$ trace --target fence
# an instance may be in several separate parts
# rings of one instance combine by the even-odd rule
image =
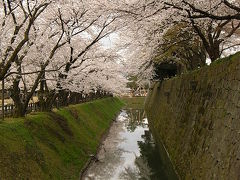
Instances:
[[[70,105],[78,104],[86,102],[89,102],[98,99],[109,97],[113,96],[110,94],[104,93],[106,94],[97,94],[93,93],[95,94],[90,94],[83,97],[82,95],[80,96],[74,96],[74,98],[69,98],[71,97],[66,98],[66,101],[62,102],[61,102],[57,100],[54,103],[54,108],[58,108]],[[4,106],[4,116],[6,117],[10,117],[14,115],[15,111],[15,107],[13,104],[9,104]],[[41,109],[40,106],[39,102],[34,102],[36,103],[29,103],[28,106],[27,111],[28,113],[32,112],[36,112],[40,110]],[[0,118],[1,120],[2,112],[2,106],[0,106]]]

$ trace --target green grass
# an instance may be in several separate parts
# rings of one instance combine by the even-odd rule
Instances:
[[[145,97],[122,97],[121,99],[125,104],[125,108],[139,109],[143,109],[144,107],[144,105]]]
[[[233,61],[237,59],[238,60],[239,60],[240,54],[240,52],[238,52],[236,53],[231,55],[227,57],[219,59],[215,61],[211,64],[212,66],[218,64],[229,61]]]
[[[79,173],[89,159],[89,155],[96,153],[99,144],[102,136],[110,126],[112,121],[123,105],[123,104],[118,98],[107,98],[104,99],[60,109],[53,113],[34,113],[28,115],[24,118],[20,118],[16,119],[12,118],[0,123],[0,179],[79,179]]]

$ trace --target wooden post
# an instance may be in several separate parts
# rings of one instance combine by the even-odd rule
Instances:
[[[2,119],[3,121],[5,116],[4,109],[4,87],[5,89],[4,84],[4,78],[2,81]]]

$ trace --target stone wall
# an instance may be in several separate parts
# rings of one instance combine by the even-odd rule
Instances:
[[[181,179],[240,179],[240,53],[233,56],[218,61],[209,66],[193,72],[161,82],[155,83],[150,90],[147,98],[145,104],[146,111],[148,116],[150,127],[157,142],[163,144],[167,150],[171,160],[178,174]]]

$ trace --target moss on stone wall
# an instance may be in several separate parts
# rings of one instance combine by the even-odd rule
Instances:
[[[190,73],[184,74],[179,77],[174,78],[160,82],[155,83],[149,93],[145,103],[147,113],[151,129],[156,140],[163,143],[166,148],[175,167],[179,175],[183,179],[240,179],[240,143],[239,145],[240,136],[240,52],[234,55],[216,62],[209,66]]]

